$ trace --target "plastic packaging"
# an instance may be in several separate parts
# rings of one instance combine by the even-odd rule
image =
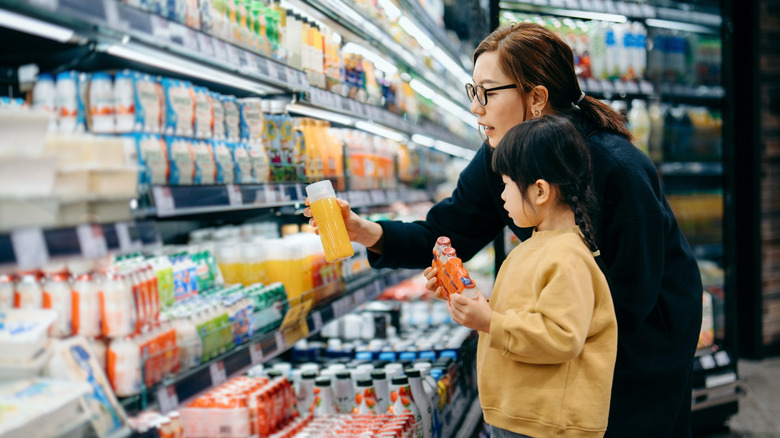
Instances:
[[[326,260],[330,263],[350,257],[354,254],[341,211],[330,181],[325,180],[307,185],[306,190],[311,206],[313,216],[318,226],[322,243],[325,251]]]
[[[437,271],[437,285],[442,288],[444,294],[449,299],[450,295],[454,293],[462,293],[466,296],[473,299],[476,295],[475,284],[471,279],[468,272],[463,266],[461,259],[456,256],[455,249],[449,246],[449,238],[443,236],[438,239],[433,251],[434,256],[432,265]]]

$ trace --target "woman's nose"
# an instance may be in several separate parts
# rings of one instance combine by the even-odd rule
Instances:
[[[471,101],[470,106],[470,111],[474,114],[484,114],[485,112],[485,107],[479,103],[478,99],[476,97]]]

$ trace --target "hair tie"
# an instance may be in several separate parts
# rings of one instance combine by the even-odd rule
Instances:
[[[579,105],[580,102],[584,99],[585,95],[584,91],[583,93],[582,91],[580,96],[573,105]]]
[[[595,250],[597,251],[592,252],[593,257],[595,258],[600,256],[600,250]]]

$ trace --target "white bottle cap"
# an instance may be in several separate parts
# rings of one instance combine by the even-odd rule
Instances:
[[[330,180],[323,180],[306,186],[306,193],[310,203],[313,203],[319,200],[329,197],[335,197],[335,192],[333,188],[332,184]]]

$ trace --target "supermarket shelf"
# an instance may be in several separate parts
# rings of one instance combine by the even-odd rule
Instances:
[[[14,20],[34,17],[36,26],[53,26],[59,33],[59,42],[92,42],[96,52],[118,59],[132,67],[163,74],[188,78],[230,89],[243,95],[293,94],[324,110],[352,116],[357,121],[380,124],[410,135],[421,132],[434,133],[440,140],[470,149],[476,148],[480,141],[471,141],[464,145],[465,141],[443,127],[418,126],[382,108],[366,104],[311,86],[305,73],[263,56],[245,50],[207,34],[151,13],[143,11],[116,0],[88,0],[84,2],[73,0],[51,0],[29,4],[0,0],[0,8],[6,8],[8,16],[0,15],[0,26],[11,26]],[[420,72],[427,70],[415,57],[406,56],[416,64],[410,66]],[[21,29],[16,29],[36,35],[35,28]],[[386,34],[387,44],[399,46]],[[363,32],[361,37],[376,40],[369,35]],[[428,81],[431,88],[436,88],[435,82]],[[445,97],[453,94],[449,91],[442,92]],[[429,72],[428,77],[437,77]],[[479,138],[474,130],[474,139]]]
[[[479,397],[474,397],[474,398],[459,428],[455,438],[470,438],[474,435],[475,429],[481,425],[482,421],[482,412],[481,405],[479,401]]]
[[[86,259],[94,259],[106,256],[109,252],[128,253],[158,246],[162,243],[155,223],[151,221],[129,221],[109,224],[84,224],[74,227],[44,229],[36,227],[17,229],[0,235],[0,265],[11,265],[21,270],[37,268],[53,260],[74,257],[80,257]]]
[[[691,176],[695,177],[706,176],[723,176],[723,163],[707,162],[666,162],[659,165],[659,171],[664,176]]]
[[[609,80],[605,79],[599,80],[592,78],[580,78],[580,88],[587,94],[602,98],[624,98],[628,99],[635,98],[645,99],[653,97],[657,97],[664,101],[679,102],[705,106],[719,104],[723,101],[725,94],[723,87],[719,86],[702,86],[662,84],[656,88],[651,82],[644,80],[639,81]]]
[[[305,199],[305,183],[269,183],[265,184],[198,186],[153,186],[152,191],[153,207],[136,210],[136,216],[146,218],[168,218],[255,209],[270,209],[290,207],[294,211],[302,210]],[[388,205],[400,201],[409,203],[430,200],[432,195],[424,190],[394,189],[384,189],[380,190],[350,191],[336,193],[338,198],[349,201],[353,208],[358,208]]]
[[[337,298],[323,305],[319,305],[308,314],[305,320],[306,330],[296,330],[294,327],[285,331],[278,330],[256,335],[247,343],[241,345],[210,361],[192,369],[169,377],[153,387],[143,391],[140,395],[122,398],[121,402],[131,416],[143,410],[155,405],[164,412],[174,409],[177,405],[222,382],[225,378],[242,373],[251,366],[266,362],[288,350],[297,341],[320,331],[325,324],[344,315],[363,302],[376,298],[388,287],[396,284],[412,275],[419,275],[419,271],[397,271],[391,270],[381,271],[371,270],[346,282],[343,287],[344,293]]]
[[[288,106],[288,112],[312,117],[323,118],[342,125],[351,126],[361,129],[398,141],[409,141],[412,135],[424,135],[436,140],[447,142],[464,149],[473,150],[482,144],[475,129],[472,138],[465,138],[454,134],[450,131],[440,126],[428,123],[413,123],[402,117],[380,108],[353,100],[325,90],[313,88],[308,95],[308,99],[297,101]],[[365,126],[364,121],[370,121],[374,126]]]
[[[631,3],[619,1],[605,0],[533,0],[524,2],[518,1],[501,1],[499,7],[504,10],[537,13],[563,17],[622,22],[629,20],[650,20],[647,24],[651,26],[677,29],[703,33],[718,33],[723,19],[715,9],[707,12],[668,7],[659,7],[648,4]]]

